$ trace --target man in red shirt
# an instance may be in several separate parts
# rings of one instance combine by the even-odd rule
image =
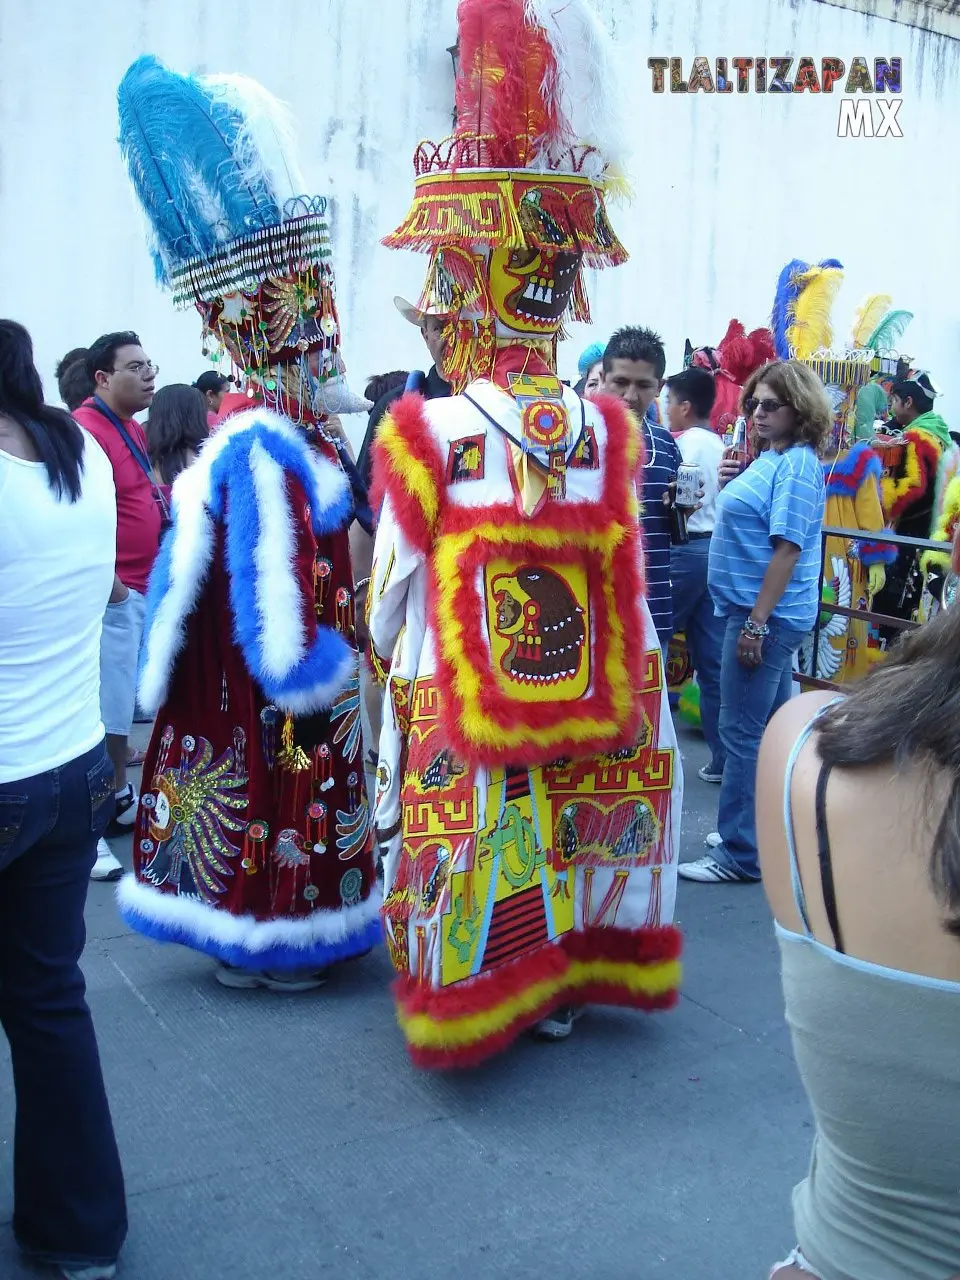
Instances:
[[[133,415],[148,408],[152,400],[157,369],[147,357],[136,334],[128,331],[103,335],[87,351],[87,369],[97,391],[73,412],[76,420],[96,439],[112,463],[117,501],[117,552],[114,587],[104,618],[101,646],[101,713],[116,777],[116,813],[112,826],[115,832],[131,832],[136,818],[138,797],[133,785],[127,782],[128,740],[135,712],[138,659],[144,620],[144,596],[160,537],[162,520],[158,494],[153,481],[143,429]],[[119,879],[123,868],[102,840],[92,877],[101,880]]]

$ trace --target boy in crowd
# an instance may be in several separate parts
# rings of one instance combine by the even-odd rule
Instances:
[[[654,416],[656,398],[663,386],[666,361],[662,338],[651,330],[638,327],[625,327],[614,333],[604,351],[602,390],[619,398],[634,412],[641,425],[645,460],[642,488],[638,495],[641,503],[647,585],[647,601],[659,639],[666,669],[669,645],[674,631],[673,606],[671,590],[671,486],[675,481],[681,458],[680,451],[670,432],[656,422]]]
[[[675,629],[683,631],[700,690],[700,716],[704,735],[711,752],[711,761],[697,772],[703,781],[718,784],[722,781],[724,754],[718,728],[720,701],[720,668],[724,629],[723,620],[716,617],[707,582],[707,570],[719,483],[718,471],[723,452],[723,441],[708,425],[716,396],[714,377],[704,369],[691,367],[667,379],[668,396],[667,421],[685,464],[698,467],[703,495],[698,509],[687,517],[687,543],[671,547],[671,571],[673,618]]]

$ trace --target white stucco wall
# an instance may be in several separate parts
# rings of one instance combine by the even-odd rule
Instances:
[[[633,125],[635,203],[611,213],[632,261],[589,282],[596,323],[590,332],[578,326],[562,353],[561,372],[570,375],[581,347],[624,322],[650,323],[665,335],[671,369],[681,362],[684,338],[715,343],[734,314],[750,327],[767,321],[778,271],[789,258],[837,257],[847,268],[835,314],[844,333],[863,294],[883,290],[917,314],[904,347],[944,384],[946,415],[960,423],[960,241],[956,233],[960,172],[953,158],[960,121],[960,41],[812,0],[598,0],[626,71],[624,109]],[[391,308],[394,293],[417,297],[425,261],[380,247],[378,238],[401,219],[411,190],[411,154],[418,140],[450,132],[455,0],[85,0],[2,0],[0,21],[0,312],[24,321],[34,334],[41,368],[54,398],[53,365],[60,354],[110,328],[135,327],[161,368],[161,381],[192,380],[203,368],[196,316],[176,313],[156,286],[116,144],[115,90],[129,62],[151,51],[180,71],[233,70],[253,75],[290,104],[300,124],[304,169],[318,190],[332,195],[332,227],[348,371],[359,388],[372,372],[424,363],[419,336]],[[682,56],[687,69],[695,56],[824,55],[903,58],[902,138],[840,139],[836,136],[840,95],[653,95],[648,56]]]

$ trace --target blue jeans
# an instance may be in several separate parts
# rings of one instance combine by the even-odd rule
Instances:
[[[750,670],[737,660],[737,642],[747,613],[726,617],[721,670],[721,702],[719,729],[726,756],[719,800],[718,829],[724,843],[712,853],[715,858],[750,879],[760,879],[756,837],[755,799],[757,762],[761,738],[772,715],[792,694],[792,660],[807,632],[785,627],[773,618],[769,621],[770,633],[762,642],[762,661],[759,667]]]
[[[724,619],[716,617],[707,582],[707,569],[711,539],[705,538],[674,546],[671,553],[671,570],[673,609],[676,630],[684,632],[691,661],[695,669],[700,693],[700,716],[703,733],[711,753],[711,761],[715,772],[722,772],[725,753],[719,734],[721,659],[726,624]]]
[[[14,1149],[14,1232],[21,1249],[37,1261],[74,1267],[115,1262],[128,1228],[124,1184],[79,957],[85,944],[84,906],[98,841],[115,806],[113,768],[102,743],[97,748],[50,772],[0,785],[0,1022],[10,1044],[16,1101]]]

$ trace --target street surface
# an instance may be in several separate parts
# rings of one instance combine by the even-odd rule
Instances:
[[[749,885],[681,884],[677,918],[686,938],[683,997],[676,1011],[652,1017],[617,1010],[590,1010],[566,1042],[541,1044],[527,1038],[478,1070],[453,1074],[418,1074],[408,1062],[389,994],[390,966],[384,949],[341,969],[322,991],[301,995],[227,991],[214,982],[211,961],[180,947],[160,945],[126,931],[113,908],[113,886],[90,885],[85,969],[127,1180],[131,1228],[120,1273],[124,1280],[469,1280],[765,1280],[770,1266],[793,1247],[789,1192],[805,1171],[813,1131],[783,1021],[775,939],[761,888]],[[0,1040],[0,1278],[38,1277],[20,1262],[11,1235],[13,1093],[5,1042]],[[704,836],[715,824],[718,789],[695,777],[707,754],[700,735],[680,726],[687,775],[682,858],[700,856]],[[129,837],[114,846],[128,866]]]

